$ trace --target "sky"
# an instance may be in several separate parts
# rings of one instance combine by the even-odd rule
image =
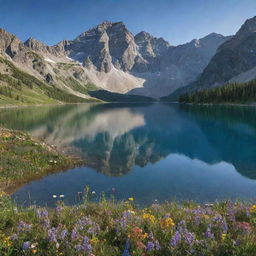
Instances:
[[[200,38],[210,33],[214,32],[226,35],[230,35],[236,33],[246,19],[250,18],[256,15],[256,0],[0,0],[0,27],[16,35],[23,41],[31,37],[38,39],[47,44],[51,45],[55,44],[64,39],[68,40],[73,39],[83,32],[95,26],[103,21],[123,21],[131,32],[135,34],[141,31],[146,31],[157,37],[162,37],[173,45],[183,44],[190,41],[195,38]]]

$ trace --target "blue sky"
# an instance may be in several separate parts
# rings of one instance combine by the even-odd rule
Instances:
[[[190,41],[194,38],[200,38],[212,32],[216,32],[226,35],[234,34],[240,27],[245,20],[256,15],[256,0],[0,0],[0,27],[1,27],[15,34],[24,41],[31,36],[51,45],[56,43],[64,39],[73,39],[81,33],[98,24],[105,20],[116,21],[123,21],[131,32],[135,34],[143,30],[148,32],[158,37],[163,37],[172,44],[175,45]]]

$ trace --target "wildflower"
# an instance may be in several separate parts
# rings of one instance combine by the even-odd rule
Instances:
[[[89,241],[93,244],[97,244],[99,241],[100,240],[96,237],[94,237]]]
[[[135,212],[131,210],[126,211],[133,215],[135,215]]]
[[[126,240],[125,248],[123,252],[122,256],[131,256],[129,252],[130,246],[129,242],[127,241]]]
[[[33,225],[28,224],[23,221],[20,221],[18,227],[18,232],[29,231],[31,230],[32,226]]]
[[[32,244],[31,244],[30,248],[35,249],[33,248],[37,247],[38,243],[34,243]]]
[[[234,244],[236,246],[240,246],[241,242],[241,240],[236,240]]]
[[[6,237],[3,242],[4,247],[10,247],[12,244],[11,240],[10,242],[11,238],[10,237]]]
[[[156,250],[160,250],[161,248],[160,244],[158,240],[155,240],[155,248]]]
[[[194,233],[193,233],[186,231],[187,232],[183,232],[185,233],[183,234],[185,242],[190,246],[192,246],[195,240],[195,236]]]
[[[134,199],[135,198],[131,197],[127,199],[130,201],[134,201]]]
[[[24,250],[28,250],[30,248],[31,242],[29,241],[27,241],[23,243],[22,249]]]
[[[256,205],[252,205],[250,209],[250,211],[252,214],[256,214]]]
[[[64,195],[62,194],[58,197],[63,198],[64,198]]]
[[[56,212],[59,214],[63,209],[63,207],[58,205],[56,208]]]
[[[221,236],[222,241],[224,241],[226,238],[227,234],[225,233],[224,232]]]
[[[167,217],[169,218],[164,218],[160,220],[160,222],[161,226],[166,228],[174,226],[175,224],[172,219],[173,218]]]
[[[57,232],[56,228],[52,227],[54,228],[52,228],[49,230],[48,231],[48,238],[50,242],[57,242]]]
[[[146,213],[145,212],[142,216],[143,219],[152,223],[156,222],[155,221],[155,217],[153,215]]]
[[[54,195],[51,197],[56,198],[57,198],[57,195]]]
[[[96,194],[96,192],[94,191],[92,191],[92,194]]]
[[[7,193],[3,192],[0,192],[0,198],[7,196]]]
[[[60,237],[61,238],[59,239],[64,240],[68,233],[69,232],[65,229],[61,232]]]
[[[155,244],[152,242],[150,241],[147,243],[146,250],[150,252],[150,251],[154,250]]]
[[[47,229],[50,227],[50,222],[49,218],[45,218],[44,220],[43,218],[43,227]]]
[[[85,236],[83,239],[83,240],[82,244],[76,246],[76,250],[79,251],[83,251],[89,253],[92,251],[92,247],[90,243],[89,238]]]
[[[47,210],[45,209],[37,209],[36,213],[37,213],[38,218],[42,219],[48,217],[48,215],[49,215]]]
[[[139,249],[145,249],[146,247],[144,243],[140,241],[138,241],[137,240],[136,245]]]
[[[238,228],[244,231],[249,232],[251,230],[251,226],[250,223],[246,222],[238,222],[237,225]]]
[[[218,216],[214,216],[212,220],[213,221],[215,225],[219,226],[219,228],[221,228],[224,233],[227,233],[228,229],[228,226],[226,220],[224,219],[223,218],[221,215],[216,215]]]
[[[180,243],[182,238],[180,233],[177,231],[171,239],[170,242],[171,247],[175,247]]]
[[[208,227],[205,233],[205,237],[207,238],[211,238],[209,239],[214,238],[214,234],[212,233],[210,228]]]
[[[78,237],[77,231],[74,229],[73,228],[71,235],[71,240],[76,240]]]

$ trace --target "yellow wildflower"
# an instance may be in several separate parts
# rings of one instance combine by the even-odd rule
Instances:
[[[254,206],[251,206],[250,211],[252,213],[256,213],[256,205],[252,205]]]
[[[156,222],[155,221],[155,217],[152,215],[147,213],[143,213],[142,217],[143,219],[152,223]]]
[[[227,234],[223,233],[221,237],[221,238],[223,242],[226,238]]]
[[[96,237],[94,237],[89,241],[93,244],[97,244],[99,241],[100,240]]]
[[[148,233],[144,233],[143,235],[142,233],[142,239],[146,239],[148,237]]]
[[[161,219],[160,222],[161,226],[167,228],[167,227],[171,227],[175,225],[174,220],[173,222],[172,218],[163,218],[165,219]]]
[[[1,198],[7,195],[5,192],[0,192],[0,198]]]
[[[12,244],[11,240],[10,242],[10,237],[5,237],[3,241],[3,246],[6,247],[10,247]]]
[[[131,197],[127,199],[130,201],[134,201],[134,199],[135,198]]]

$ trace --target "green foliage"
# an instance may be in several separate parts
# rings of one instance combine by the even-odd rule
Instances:
[[[47,97],[42,97],[42,102],[38,99],[35,99],[36,102],[30,102],[32,95],[25,95],[29,96],[25,102],[30,103],[52,103],[46,100],[48,99],[52,99],[63,102],[72,103],[76,103],[89,102],[94,100],[88,100],[75,95],[73,95],[60,89],[53,85],[49,85],[44,83],[35,77],[18,69],[14,64],[9,61],[5,59],[0,57],[0,62],[6,65],[10,74],[4,74],[0,73],[0,86],[2,81],[7,86],[1,86],[0,94],[1,94],[14,99],[19,102],[19,101],[23,101],[24,97],[20,97],[22,93],[27,94],[27,92],[24,92],[24,89],[29,89],[33,91],[38,90],[38,94],[39,92]],[[87,90],[84,91],[87,93]],[[16,93],[14,92],[16,89]],[[37,63],[37,61],[34,62]]]
[[[29,180],[41,177],[46,174],[58,170],[72,166],[77,162],[70,158],[66,156],[60,154],[55,150],[38,141],[33,140],[29,135],[23,132],[16,131],[3,129],[0,129],[0,188],[10,189]]]
[[[251,82],[241,84],[231,83],[233,84],[228,84],[224,86],[206,90],[203,90],[196,93],[191,94],[187,93],[180,96],[179,101],[182,103],[245,103],[256,102],[256,80],[249,81]]]
[[[88,92],[91,91],[95,90],[96,88],[96,86],[90,83],[89,83],[85,85],[82,84],[75,79],[71,77],[69,77],[69,78],[65,80],[63,78],[62,81],[75,91],[79,92],[83,94],[88,95]]]
[[[144,209],[137,208],[132,198],[124,202],[107,201],[103,198],[99,203],[92,203],[89,199],[93,196],[89,189],[85,189],[82,204],[74,207],[66,206],[60,201],[55,209],[49,209],[37,207],[22,208],[13,203],[8,195],[0,192],[0,256],[32,255],[49,256],[63,255],[76,256],[119,256],[123,255],[142,256],[187,256],[191,255],[200,256],[255,256],[256,250],[255,240],[256,236],[256,205],[251,206],[243,203],[235,203],[227,202],[219,203],[209,206],[202,206],[189,202],[179,205],[175,203],[156,204]]]

